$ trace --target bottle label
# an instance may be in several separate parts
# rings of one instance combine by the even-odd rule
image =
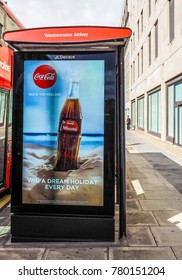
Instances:
[[[60,123],[60,126],[59,131],[62,132],[70,134],[79,134],[81,130],[80,127],[81,123],[80,120],[66,119],[63,118]]]

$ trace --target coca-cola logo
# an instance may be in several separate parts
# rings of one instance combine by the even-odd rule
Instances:
[[[48,88],[52,87],[55,83],[57,78],[57,75],[55,70],[52,66],[48,65],[42,65],[38,67],[34,70],[33,77],[34,82],[38,87],[43,88]]]

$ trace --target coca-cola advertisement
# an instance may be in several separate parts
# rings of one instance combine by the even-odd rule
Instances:
[[[104,206],[104,112],[105,78],[105,61],[102,59],[79,59],[79,56],[61,56],[57,57],[50,54],[47,60],[25,60],[24,65],[23,98],[23,169],[22,204],[29,204],[71,205],[76,206]]]

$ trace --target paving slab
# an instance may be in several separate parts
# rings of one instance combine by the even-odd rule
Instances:
[[[161,190],[165,191],[167,190],[171,190],[171,188],[167,185],[165,183],[161,183],[159,180],[158,184],[155,184],[151,182],[152,183],[145,182],[141,182],[140,178],[139,180],[140,184],[142,187],[144,191],[152,191]],[[172,189],[174,189],[173,187]]]
[[[155,169],[151,168],[150,166],[146,167],[143,167],[141,170],[141,167],[136,167],[136,166],[132,168],[131,168],[130,164],[127,169],[127,172],[130,173],[141,173],[141,172],[148,175],[152,175],[150,174],[156,175],[156,173]]]
[[[152,212],[150,211],[127,211],[126,215],[127,225],[129,226],[133,225],[140,226],[158,225],[157,221],[154,216]]]
[[[0,260],[38,260],[42,259],[43,254],[45,250],[46,249],[39,249],[33,248],[35,249],[25,248],[26,249],[18,248],[0,248]]]
[[[131,182],[131,178],[128,182],[127,180],[126,186],[126,190],[131,191],[133,191],[133,188]]]
[[[175,216],[176,216],[182,213],[180,212],[182,211],[166,211],[161,210],[157,211],[153,211],[153,213],[155,217],[159,224],[160,225],[172,225],[172,220],[170,220],[175,218]]]
[[[55,248],[51,248],[47,249],[44,255],[44,259],[49,260],[92,260],[107,260],[107,254],[108,256],[107,248],[84,248],[80,247],[82,248],[61,248],[59,249]]]
[[[182,229],[181,229],[176,226],[159,226],[153,227],[152,225],[151,230],[156,241],[158,246],[182,246]]]
[[[145,196],[142,194],[138,194],[134,191],[126,191],[126,199],[145,199]]]
[[[172,247],[172,249],[175,255],[178,260],[182,260],[182,245],[181,247],[179,246],[175,247]]]
[[[145,160],[144,159],[143,157],[138,154],[137,155],[131,154],[133,155],[127,155],[126,158],[128,166],[131,166],[129,167],[133,168],[144,166],[147,167],[152,168],[152,165]]]
[[[149,227],[133,227],[128,226],[127,229],[127,242],[128,246],[156,246],[156,244],[152,234]]]
[[[144,194],[146,199],[153,199],[157,200],[162,198],[164,200],[177,200],[182,198],[182,196],[178,191],[174,190],[162,190],[148,191],[146,191],[146,189]]]
[[[150,199],[152,200],[140,200],[140,204],[142,209],[145,210],[173,210],[182,211],[182,204],[180,200],[154,200]]]
[[[127,226],[143,226],[158,225],[158,223],[154,216],[152,212],[148,211],[133,211],[131,210],[126,212],[126,216]],[[116,229],[119,229],[119,215],[118,211],[116,211],[115,220],[115,225]]]
[[[139,200],[134,200],[130,199],[132,200],[127,200],[126,203],[126,209],[129,210],[142,210],[142,209],[138,201]]]
[[[143,153],[142,155],[159,173],[163,175],[164,178],[169,182],[182,194],[181,174],[182,174],[182,166],[170,159],[162,153],[157,153],[154,152],[150,153]]]
[[[137,181],[135,180],[139,181],[139,179],[130,179],[128,184],[126,185],[130,187],[125,190],[130,191],[135,191],[134,187],[133,186],[133,181]]]
[[[174,260],[176,259],[174,254],[170,248],[153,248],[149,247],[143,248],[139,247],[141,248],[109,248],[109,259],[112,260]]]
[[[134,179],[139,178],[144,180],[147,179],[147,181],[150,177],[151,179],[153,178],[157,178],[157,175],[153,173],[147,173],[147,174],[144,172],[142,172],[142,167],[140,171],[141,172],[135,172],[137,173],[131,172],[133,173],[128,173],[128,178]]]
[[[162,184],[166,185],[167,181],[163,178],[161,178],[156,175],[157,176],[153,176],[144,178],[140,178],[140,182],[141,184],[145,183],[145,184],[147,183],[152,184],[158,186],[156,185],[160,185]]]

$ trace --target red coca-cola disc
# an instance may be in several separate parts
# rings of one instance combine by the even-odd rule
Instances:
[[[52,87],[55,83],[57,78],[57,75],[55,70],[52,66],[48,65],[42,65],[38,67],[34,70],[33,77],[34,82],[38,87],[43,88],[43,89]]]

